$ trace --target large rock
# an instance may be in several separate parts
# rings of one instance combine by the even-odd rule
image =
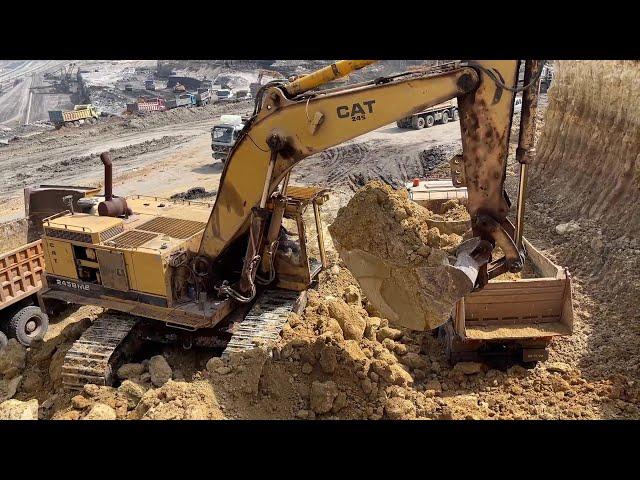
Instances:
[[[333,381],[321,382],[315,380],[312,384],[310,394],[310,404],[311,410],[317,414],[322,414],[330,412],[339,393],[337,386]]]
[[[387,399],[384,410],[389,419],[393,420],[416,419],[416,407],[411,401],[403,398],[395,397]]]
[[[392,328],[387,326],[388,327],[383,327],[378,330],[376,334],[376,337],[379,342],[383,342],[384,340],[388,338],[392,340],[396,340],[400,339],[403,335],[402,331],[397,329]]]
[[[138,363],[125,363],[118,369],[117,374],[120,379],[124,380],[139,377],[145,370],[145,365]]]
[[[412,369],[418,369],[425,370],[428,365],[427,359],[423,356],[417,353],[410,352],[401,357],[400,362]]]
[[[361,306],[361,295],[359,289],[354,285],[348,285],[343,291],[343,298],[346,303],[355,305],[359,307]]]
[[[38,399],[33,399],[26,402],[13,399],[11,399],[0,403],[0,420],[38,420]]]
[[[556,232],[561,235],[564,235],[572,233],[579,231],[581,227],[578,223],[572,220],[571,222],[558,224],[555,228]]]
[[[350,360],[359,366],[364,367],[368,362],[368,358],[359,345],[355,340],[346,340],[343,345],[344,350]]]
[[[466,375],[470,375],[480,373],[484,367],[482,363],[476,362],[458,362],[454,367],[453,371],[456,373],[460,373]]]
[[[128,409],[132,409],[136,407],[145,393],[145,388],[138,384],[130,380],[125,380],[118,388],[118,392],[124,396],[127,400],[128,404]]]
[[[116,420],[116,411],[111,407],[105,404],[101,403],[96,403],[85,417],[83,417],[83,420]]]
[[[373,360],[372,365],[373,371],[382,379],[386,382],[393,385],[411,385],[413,382],[413,378],[399,363],[390,364],[380,360]]]
[[[338,299],[327,301],[327,307],[329,316],[337,321],[341,329],[346,340],[361,340],[364,334],[366,322],[353,306],[348,305],[343,301]]]
[[[159,387],[163,385],[172,378],[172,370],[165,358],[161,355],[156,355],[149,360],[149,366],[148,364],[149,372],[151,377],[151,381],[154,385]]]
[[[18,376],[12,378],[8,380],[0,380],[0,402],[11,399],[15,394],[22,379],[22,376]]]
[[[15,339],[10,339],[5,347],[0,352],[0,375],[4,375],[12,371],[20,371],[25,367],[26,357],[26,348]]]
[[[324,346],[320,353],[319,362],[323,372],[330,374],[334,372],[337,367],[337,356],[334,349],[329,346]]]
[[[265,363],[269,356],[267,352],[261,348],[254,348],[247,351],[232,353],[229,358],[229,367],[234,376],[234,380],[237,391],[246,394],[254,395],[258,393],[260,379],[262,374]]]

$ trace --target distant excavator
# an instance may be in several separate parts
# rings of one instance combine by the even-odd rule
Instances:
[[[319,87],[374,62],[367,60],[349,60],[338,62],[292,81],[277,79],[264,84],[257,92],[253,114],[244,126],[225,163],[214,205],[136,196],[125,198],[113,195],[110,158],[104,153],[101,158],[105,166],[105,196],[84,201],[80,212],[69,211],[44,220],[47,289],[42,292],[45,299],[100,306],[159,322],[139,322],[129,317],[109,317],[96,322],[68,353],[63,370],[63,381],[68,388],[79,388],[85,383],[110,383],[123,345],[140,323],[150,325],[143,337],[182,338],[185,344],[211,344],[211,329],[224,322],[229,337],[223,355],[276,339],[289,313],[304,304],[304,292],[327,264],[320,208],[330,194],[325,188],[290,186],[291,168],[307,157],[448,100],[457,97],[463,153],[451,160],[454,186],[466,186],[474,238],[465,247],[463,271],[479,289],[498,274],[521,270],[524,258],[522,238],[527,165],[534,146],[535,113],[541,61],[526,60],[523,87],[516,88],[520,61],[510,60],[456,62],[393,75],[366,82],[318,91]],[[516,91],[524,91],[517,158],[522,168],[515,226],[506,218],[511,205],[504,188],[506,162],[514,99]],[[317,243],[319,259],[309,256],[309,230]],[[492,247],[499,246],[504,256],[490,263]],[[305,213],[310,207],[315,221],[307,225]],[[161,335],[162,322],[168,329]]]

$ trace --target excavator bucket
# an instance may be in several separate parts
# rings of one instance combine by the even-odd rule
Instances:
[[[345,265],[357,280],[367,299],[385,317],[392,323],[415,330],[430,330],[438,327],[447,321],[456,302],[473,290],[480,270],[490,259],[492,246],[489,242],[474,237],[463,242],[459,235],[442,233],[436,228],[430,226],[429,222],[434,216],[432,212],[410,200],[404,191],[396,191],[381,182],[371,182],[357,192],[346,207],[340,209],[335,221],[329,228],[336,248]]]
[[[442,264],[433,266],[415,266],[403,267],[360,249],[345,249],[336,244],[338,252],[345,265],[357,280],[367,299],[391,323],[415,330],[430,330],[438,327],[447,321],[456,302],[473,290],[480,269],[490,259],[491,245],[477,238],[473,238],[460,245],[455,265]]]

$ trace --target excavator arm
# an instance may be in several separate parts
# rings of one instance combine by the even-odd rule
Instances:
[[[522,267],[522,255],[515,246],[514,228],[507,218],[510,205],[503,187],[505,176],[509,137],[519,62],[515,60],[494,61],[460,62],[392,76],[343,88],[318,91],[312,90],[331,80],[367,65],[371,61],[343,61],[288,83],[271,82],[263,88],[256,99],[256,111],[243,130],[225,164],[217,197],[201,242],[199,253],[214,261],[220,258],[229,247],[252,228],[252,212],[263,209],[268,199],[297,163],[309,156],[450,99],[458,97],[463,154],[452,159],[452,172],[455,186],[467,185],[468,193],[468,207],[472,220],[474,235],[493,245],[498,244],[506,255],[498,270],[516,270]],[[254,252],[245,256],[245,265],[260,248],[254,241]],[[480,280],[487,281],[486,269]]]

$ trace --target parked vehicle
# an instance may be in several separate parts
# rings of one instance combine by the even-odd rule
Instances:
[[[411,128],[415,129],[430,128],[437,122],[444,124],[448,123],[451,120],[456,121],[459,117],[457,103],[454,99],[429,108],[423,111],[397,121],[396,123],[398,128]]]
[[[202,106],[207,105],[211,102],[212,94],[211,90],[208,88],[198,88],[196,95],[195,93],[197,107],[198,106]]]
[[[180,107],[192,107],[197,105],[197,100],[195,95],[191,93],[185,93],[174,98],[166,101],[166,108],[169,109]]]
[[[90,104],[84,105],[76,105],[72,111],[63,111],[59,110],[53,111],[49,111],[49,117],[52,124],[59,128],[64,125],[71,124],[79,124],[88,121],[92,123],[96,122],[100,115],[100,113],[97,108]]]
[[[148,90],[155,91],[156,89],[155,83],[154,80],[146,80],[145,83],[145,89]]]
[[[162,111],[167,109],[166,103],[164,99],[159,97],[155,98],[146,98],[142,97],[144,98],[139,98],[137,102],[129,104],[127,104],[127,111],[131,113],[143,112]]]
[[[233,93],[230,89],[220,89],[215,92],[216,93],[217,101],[221,102],[228,101],[233,101],[235,97]]]
[[[125,91],[133,91],[133,86],[130,84],[126,84],[124,88]]]
[[[229,152],[230,152],[245,124],[245,120],[239,115],[221,115],[219,124],[214,125],[211,131],[212,145],[212,157],[217,160],[221,160],[224,163]]]

